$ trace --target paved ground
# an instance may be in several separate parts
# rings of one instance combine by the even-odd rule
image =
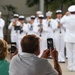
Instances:
[[[66,59],[66,63],[60,63],[60,65],[62,69],[63,74],[61,75],[75,75],[75,72],[69,72],[67,69],[67,61]],[[47,60],[53,65],[53,63],[52,59]],[[9,56],[7,58],[8,61],[10,61]]]
[[[75,72],[69,72],[67,68],[67,61],[66,59],[66,63],[60,63],[61,69],[62,67],[62,72],[63,74],[61,75],[75,75]],[[53,62],[52,59],[49,59],[49,61],[53,66]]]

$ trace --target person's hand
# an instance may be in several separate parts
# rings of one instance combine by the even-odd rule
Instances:
[[[69,14],[71,13],[67,11],[65,14],[67,16],[71,15]]]
[[[12,25],[15,26],[16,26],[16,21],[14,21]]]
[[[54,50],[51,51],[50,49],[50,55],[52,56],[53,60],[57,60],[58,62],[58,52],[55,48]]]
[[[24,25],[20,24],[20,27],[23,28],[23,26]]]
[[[40,26],[38,31],[41,32],[42,32],[43,28],[41,27]]]
[[[18,50],[16,49],[17,50],[13,53],[10,53],[10,59],[12,59],[12,57],[18,54]]]
[[[44,51],[41,57],[42,58],[48,58],[50,55],[50,51],[51,50],[48,49],[44,50]]]
[[[52,52],[51,50],[51,54],[54,62],[54,67],[58,73],[58,75],[62,75],[62,70],[59,64],[58,59],[58,52],[55,48]]]
[[[60,22],[59,24],[58,22],[58,28],[62,27],[61,26]]]

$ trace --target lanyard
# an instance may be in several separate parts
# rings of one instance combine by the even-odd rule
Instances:
[[[48,23],[48,27],[50,27],[50,20]]]
[[[33,25],[30,25],[30,26],[29,30],[32,31],[33,29]]]

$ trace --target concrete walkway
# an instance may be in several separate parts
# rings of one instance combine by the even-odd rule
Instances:
[[[67,68],[67,61],[66,59],[66,63],[60,63],[60,65],[62,69],[62,75],[75,75],[75,72],[69,72]],[[53,63],[52,59],[47,60],[53,65]]]

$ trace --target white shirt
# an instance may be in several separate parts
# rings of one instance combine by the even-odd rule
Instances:
[[[17,33],[15,29],[14,30],[13,22],[11,22],[8,27],[8,29],[12,30],[11,31],[11,35],[17,35]],[[21,24],[18,20],[16,23],[16,26],[19,26]]]
[[[64,28],[63,23],[62,25],[61,23],[61,19],[56,18],[55,21],[56,19],[57,23],[60,23],[61,25],[61,27],[59,29],[57,24],[57,28],[55,30],[56,35],[57,34],[61,34],[59,33],[64,34],[65,32],[65,26]]]
[[[9,75],[58,75],[58,72],[57,74],[56,70],[53,69],[51,65],[48,61],[48,60],[40,58],[39,59],[36,55],[27,53],[22,53],[24,54],[17,56],[19,55],[14,56],[11,61],[9,69]]]
[[[34,24],[27,23],[28,30],[27,34],[35,34],[36,36],[36,24],[32,23]]]
[[[63,24],[64,28],[66,29],[66,22],[65,21],[69,15],[68,16],[64,15],[61,19],[60,23]]]
[[[34,23],[38,23],[39,21],[38,17],[36,17],[34,21]]]
[[[5,24],[5,22],[1,17],[0,20],[0,37],[3,38],[3,28]]]
[[[57,25],[57,22],[53,19],[52,18],[49,22],[46,18],[45,20],[45,24],[47,27],[47,38],[51,38],[52,37],[53,39],[53,32],[55,29]],[[49,27],[49,25],[50,25],[50,26]]]
[[[47,31],[47,25],[45,25],[45,19],[44,21],[43,19],[41,24],[43,29],[41,33],[39,30],[40,26],[40,22],[36,23],[36,28],[37,36],[41,38],[39,39],[44,39],[44,41],[47,37],[47,33],[46,35]]]
[[[65,24],[66,22],[66,31],[65,38],[65,42],[75,43],[75,15],[73,14],[72,14],[67,17],[66,18],[66,19],[61,21],[62,24]]]
[[[19,32],[20,33],[18,38],[22,39],[24,36],[26,36],[27,32],[28,32],[27,24],[23,23],[23,26],[22,28],[21,31]],[[22,31],[22,32],[21,31]],[[20,32],[21,32],[21,33]]]

